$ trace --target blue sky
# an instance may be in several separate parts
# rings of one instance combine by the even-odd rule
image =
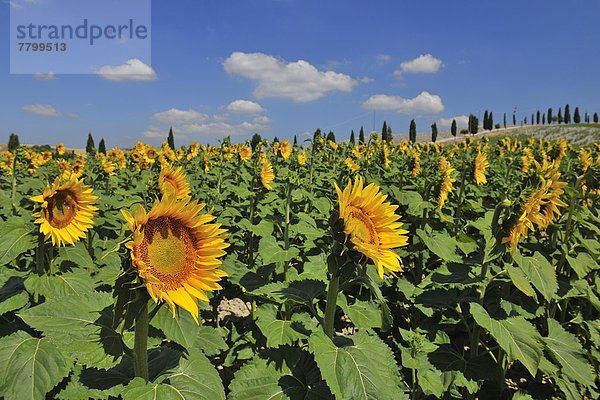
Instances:
[[[138,140],[159,145],[172,125],[178,146],[193,141],[215,144],[224,134],[241,143],[257,132],[268,138],[304,139],[317,128],[334,131],[338,138],[347,138],[353,128],[357,134],[362,124],[368,133],[372,128],[374,108],[378,132],[385,119],[395,133],[407,132],[411,118],[416,120],[418,131],[429,131],[429,125],[437,120],[440,127],[453,118],[490,110],[498,123],[506,111],[510,124],[512,109],[517,106],[517,118],[552,107],[555,113],[567,103],[591,114],[600,111],[600,23],[600,1],[559,1],[430,1],[424,2],[271,0],[257,1],[204,1],[192,0],[152,1],[151,62],[132,57],[105,65],[110,71],[129,74],[57,74],[50,75],[10,74],[9,43],[9,19],[11,8],[21,9],[52,0],[1,0],[0,5],[0,105],[0,143],[12,132],[19,134],[22,143],[55,144],[61,140],[68,147],[83,147],[90,131],[97,142],[103,137],[108,147],[129,147]]]

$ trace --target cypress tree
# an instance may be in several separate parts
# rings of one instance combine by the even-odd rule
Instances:
[[[531,123],[533,126],[534,122],[534,115],[532,112],[531,119]]]
[[[331,141],[336,142],[334,133],[330,130],[327,136],[327,141]]]
[[[539,125],[540,123],[540,112],[541,111],[537,110],[536,119],[536,124]]]
[[[321,136],[321,132],[320,128],[316,128],[318,129],[314,132],[313,137],[313,143],[316,143],[317,139]]]
[[[363,145],[365,144],[365,140],[363,127],[362,125],[359,134],[359,139],[358,141],[359,145]]]
[[[479,124],[478,118],[471,114],[470,117],[469,132],[472,134],[476,134],[478,131],[478,122]]]
[[[169,146],[172,150],[175,150],[174,137],[172,129],[172,126],[169,131],[168,136],[167,142]]]
[[[261,136],[257,133],[256,133],[252,136],[251,143],[251,147],[253,151],[255,151],[257,146],[262,140]]]
[[[490,112],[488,116],[488,129],[491,130],[493,129],[493,112]]]
[[[436,142],[438,134],[437,124],[435,123],[431,125],[432,133],[432,142]]]
[[[416,141],[416,124],[414,120],[415,119],[411,120],[409,130],[409,141],[413,142],[414,144]]]
[[[503,120],[503,125],[505,129],[506,127],[506,113],[504,113]]]
[[[279,143],[280,142],[277,136],[275,136],[273,140],[273,143]]]
[[[565,124],[569,124],[571,122],[571,118],[569,104],[566,104],[565,109],[564,116],[564,120]]]
[[[485,110],[483,120],[483,129],[485,129],[485,130],[489,129],[488,118],[488,112],[489,111]]]
[[[457,128],[456,121],[454,118],[451,125],[451,132],[452,136],[456,137],[457,132]]]
[[[584,117],[584,120],[587,124],[589,121],[589,116],[586,110]]]
[[[297,147],[297,137],[295,134],[294,137],[293,147]]]
[[[550,124],[552,123],[552,108],[548,108],[547,113],[547,123]]]
[[[388,124],[387,131],[387,141],[390,143],[394,142],[393,141],[393,136],[391,127]]]
[[[8,151],[13,152],[18,148],[20,144],[19,139],[17,134],[12,133],[9,135],[8,146]]]
[[[546,123],[545,118],[545,112],[542,116],[542,124],[544,125]]]
[[[94,155],[96,152],[94,141],[92,136],[89,132],[86,147],[86,153]]]
[[[382,141],[388,141],[387,133],[388,129],[387,128],[387,124],[385,120],[384,120],[382,128],[381,135]]]
[[[99,144],[98,151],[98,152],[103,154],[106,155],[106,149],[104,139],[102,138]]]
[[[596,111],[593,116],[594,123],[598,123],[599,121],[598,113]]]
[[[557,119],[558,119],[558,122],[560,125],[563,121],[562,112],[560,107],[559,107]]]
[[[574,123],[579,124],[581,121],[579,112],[579,108],[577,107],[576,107],[574,112],[573,121]]]
[[[513,114],[513,126],[516,126],[516,117],[514,111]]]
[[[351,130],[350,140],[350,144],[355,145],[355,135],[353,130]]]

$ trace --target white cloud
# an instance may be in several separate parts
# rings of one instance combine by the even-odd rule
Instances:
[[[415,59],[400,64],[401,72],[408,73],[435,73],[443,66],[442,61],[434,57],[430,53],[425,55],[421,55]],[[393,73],[396,75],[396,72],[400,70],[398,70]]]
[[[464,115],[460,115],[460,116],[451,117],[447,118],[441,118],[437,121],[437,125],[441,127],[450,127],[452,123],[453,120],[456,120],[457,126],[458,129],[464,128],[468,126],[468,116]]]
[[[392,96],[381,94],[372,96],[362,104],[362,108],[373,110],[394,110],[402,114],[433,114],[438,113],[444,110],[444,106],[440,97],[424,91],[417,96],[411,99],[406,99],[399,96]]]
[[[393,73],[396,78],[401,79],[402,77],[402,71],[400,70],[395,70],[394,73]]]
[[[272,119],[266,116],[258,116],[260,117],[253,118],[252,123],[258,124],[262,124],[264,125],[268,124],[272,122]]]
[[[252,101],[239,99],[232,102],[226,107],[226,110],[232,113],[237,114],[241,114],[254,115],[260,113],[265,112],[265,109],[257,103]]]
[[[10,7],[17,9],[23,8],[21,7],[23,6],[15,2],[11,1],[9,1]]]
[[[95,73],[106,79],[114,81],[131,80],[142,80],[146,81],[158,79],[156,74],[153,68],[147,65],[138,59],[130,59],[125,64],[116,66],[105,65]]]
[[[283,98],[290,99],[296,102],[308,102],[319,99],[331,91],[339,91],[350,92],[358,82],[347,75],[332,71],[322,72],[306,61],[302,60],[294,62],[288,62],[263,53],[252,53],[234,52],[223,62],[223,67],[228,73],[242,76],[257,81],[258,85],[253,93],[256,98]]]
[[[391,58],[391,56],[386,54],[381,54],[377,55],[377,60],[382,61],[389,61]]]
[[[64,114],[60,112],[53,106],[49,104],[33,104],[31,105],[25,105],[21,107],[22,110],[31,114],[42,116],[54,117],[58,117],[67,116],[73,118],[79,118],[78,114],[68,113]]]
[[[38,80],[55,80],[59,79],[55,76],[54,72],[50,72],[47,74],[39,73],[35,73],[33,76]]]
[[[369,83],[374,81],[374,79],[368,77],[364,77],[360,79],[361,83]]]
[[[230,118],[230,114],[225,113],[223,114],[213,114],[212,118],[217,121],[225,121],[229,119]]]
[[[145,131],[141,134],[146,137],[153,138],[162,138],[167,137],[168,133],[168,130],[166,130],[157,126],[153,125],[149,125],[146,131]]]
[[[169,110],[153,114],[153,118],[161,122],[174,125],[188,123],[204,121],[210,118],[206,113],[201,113],[192,109],[186,110],[182,110],[174,108],[169,109]]]
[[[302,133],[301,136],[310,137],[314,136],[313,135],[313,133],[309,131],[306,131]]]

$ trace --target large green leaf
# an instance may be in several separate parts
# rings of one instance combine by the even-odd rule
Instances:
[[[56,260],[57,265],[65,264],[64,267],[76,267],[84,269],[91,271],[94,267],[94,263],[88,252],[86,245],[83,241],[78,241],[74,246],[62,247],[59,251],[59,255]]]
[[[352,322],[357,328],[362,329],[381,328],[382,322],[382,317],[381,312],[378,306],[372,302],[356,300],[352,305],[348,305],[346,297],[342,292],[338,296],[338,301],[337,303],[348,316]]]
[[[23,332],[19,331],[9,336],[0,339],[0,363],[2,367],[0,373],[0,391],[6,400],[13,399],[21,400],[28,399],[34,400],[44,399],[46,394],[68,374],[70,369],[69,364],[59,349],[46,338],[34,338]]]
[[[80,363],[99,368],[109,368],[115,365],[117,358],[121,355],[120,336],[112,328],[112,316],[108,308],[113,302],[112,295],[108,293],[100,293],[96,292],[83,296],[74,295],[55,298],[18,314],[28,324],[37,330],[41,331],[67,354],[77,359]]]
[[[577,276],[581,279],[585,278],[590,271],[599,267],[597,263],[589,253],[581,252],[574,258],[567,255],[566,258],[570,265],[572,269],[576,272]]]
[[[33,233],[35,229],[32,225],[26,222],[23,218],[17,217],[11,217],[0,224],[0,236],[3,240],[0,240],[0,266],[9,263],[22,253],[34,248],[36,244],[36,237]]]
[[[299,254],[298,248],[292,246],[288,250],[283,249],[273,236],[268,236],[261,239],[259,243],[259,249],[258,251],[261,256],[263,260],[264,264],[268,264],[278,262],[286,262]]]
[[[167,339],[175,341],[187,349],[189,349],[193,346],[199,331],[199,327],[189,312],[185,311],[178,312],[175,318],[169,306],[164,306],[159,309],[156,315],[151,321],[151,325],[163,331]]]
[[[305,351],[281,347],[274,356],[280,356],[284,360],[270,360],[256,357],[241,368],[235,375],[229,387],[230,391],[229,400],[261,400],[265,399],[278,400],[290,399],[321,400],[332,399],[332,395],[323,381],[318,368],[314,361],[313,356]]]
[[[506,319],[500,320],[493,319],[481,305],[477,303],[470,303],[470,311],[477,324],[488,331],[511,359],[520,360],[530,373],[535,377],[542,353],[541,337],[535,328],[522,316],[510,317]]]
[[[458,247],[457,240],[449,235],[448,233],[437,233],[429,234],[420,229],[417,229],[417,234],[423,241],[429,250],[430,250],[444,261],[462,262],[462,258],[455,252]]]
[[[42,294],[48,300],[59,297],[70,295],[85,295],[93,291],[94,283],[88,272],[84,270],[77,269],[73,271],[54,275],[43,275],[31,274],[25,282],[25,288],[37,298]]]
[[[522,292],[526,295],[535,298],[535,291],[529,282],[528,277],[524,274],[523,270],[507,264],[505,267],[514,285]]]
[[[266,304],[259,307],[256,311],[256,322],[262,333],[267,339],[267,347],[277,347],[286,344],[293,344],[294,341],[302,337],[300,333],[293,329],[292,325],[293,321],[289,321],[277,319],[276,314],[277,310],[275,306],[271,304]]]
[[[179,366],[173,369],[166,374],[159,377],[157,382],[146,382],[140,378],[136,378],[124,387],[122,394],[124,400],[167,399],[183,399],[216,400],[225,399],[225,392],[220,378],[214,367],[202,352],[197,349],[191,349],[186,357],[181,359]]]
[[[355,335],[348,337],[337,337],[335,343],[321,332],[314,332],[309,339],[309,349],[313,354],[324,378],[332,392],[338,399],[369,400],[394,400],[402,397],[398,367],[390,348],[377,337],[369,334],[365,331],[360,331]]]
[[[556,274],[554,268],[541,253],[537,252],[531,257],[524,257],[516,251],[513,258],[533,285],[544,297],[549,302],[558,289]]]
[[[211,356],[217,355],[228,348],[227,344],[221,335],[218,330],[210,326],[200,326],[194,343],[194,347],[203,350],[206,355]]]
[[[560,366],[562,373],[569,378],[588,386],[594,386],[594,377],[592,373],[590,365],[586,360],[584,351],[580,343],[574,335],[568,332],[554,319],[548,319],[548,337],[544,337],[543,341],[553,357],[558,366]]]

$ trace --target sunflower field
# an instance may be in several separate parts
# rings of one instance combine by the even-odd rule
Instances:
[[[292,145],[287,141],[232,144],[226,139],[220,147],[192,144],[173,150],[165,143],[159,148],[138,142],[133,149],[75,156],[59,144],[51,151],[37,152],[23,146],[0,155],[0,393],[6,399],[354,399],[590,399],[599,397],[600,327],[600,212],[600,143],[578,148],[561,139],[551,141],[510,136],[442,145],[381,142],[374,136],[362,144],[334,143],[317,134],[303,146]]]

